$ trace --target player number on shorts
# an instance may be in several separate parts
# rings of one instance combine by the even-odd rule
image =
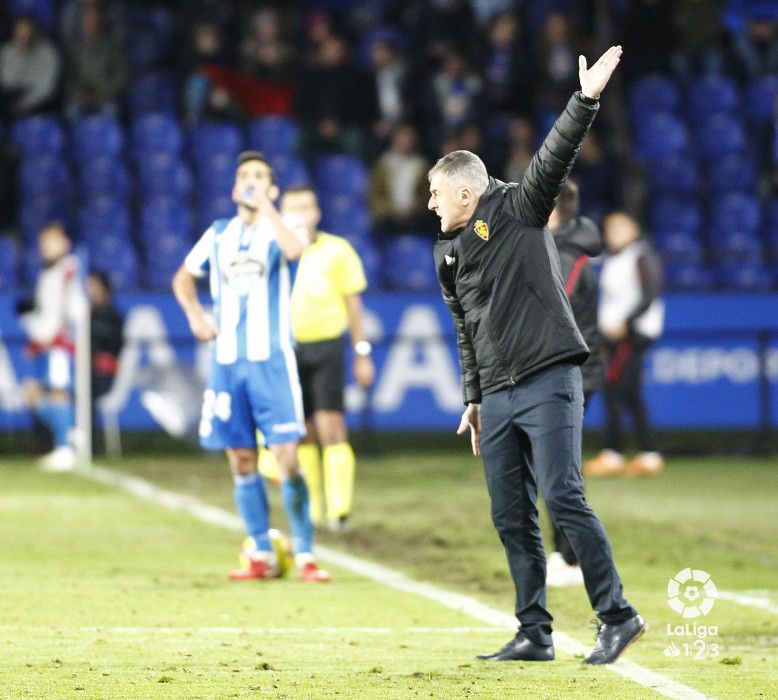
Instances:
[[[201,437],[208,437],[211,433],[213,429],[213,419],[215,417],[224,422],[228,421],[231,416],[231,397],[229,393],[225,392],[219,392],[218,394],[211,389],[207,389],[204,393],[199,433]]]

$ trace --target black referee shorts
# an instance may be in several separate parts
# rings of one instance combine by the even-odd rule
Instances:
[[[298,342],[296,353],[303,398],[305,418],[311,417],[317,410],[344,412],[344,383],[345,379],[344,358],[344,339],[342,336],[335,339],[312,342]]]

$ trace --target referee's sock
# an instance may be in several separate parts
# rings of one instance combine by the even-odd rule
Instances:
[[[316,525],[324,521],[324,506],[322,492],[322,479],[320,454],[318,445],[314,443],[304,443],[299,445],[297,452],[299,463],[307,484],[309,496],[311,518]]]
[[[350,514],[352,505],[356,460],[351,444],[344,442],[325,447],[323,451],[323,464],[327,505],[327,516],[330,521],[336,521]]]
[[[246,533],[255,540],[256,548],[260,551],[273,552],[272,546],[268,534],[269,523],[267,498],[263,482],[259,474],[255,473],[243,475],[239,474],[233,475],[235,500],[239,512],[243,520]]]
[[[306,553],[311,553],[313,549],[313,526],[310,515],[308,491],[305,480],[301,474],[281,479],[280,490],[293,538],[295,554]]]

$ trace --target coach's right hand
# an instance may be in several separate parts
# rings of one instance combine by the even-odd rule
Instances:
[[[481,424],[480,409],[480,405],[475,403],[470,403],[462,415],[460,424],[457,430],[457,434],[463,434],[469,426],[471,435],[471,445],[474,456],[480,456],[480,450]]]
[[[187,314],[187,317],[191,331],[198,340],[205,341],[213,340],[219,333],[219,328],[213,316],[202,310],[198,310]]]

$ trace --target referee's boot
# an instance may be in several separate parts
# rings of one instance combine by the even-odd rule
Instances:
[[[537,644],[520,632],[498,651],[492,654],[478,655],[477,658],[486,661],[550,661],[554,659],[554,649],[553,645],[546,646]]]
[[[598,632],[595,646],[590,656],[583,660],[584,664],[596,665],[609,664],[615,662],[627,648],[641,636],[647,630],[647,626],[641,615],[637,615],[619,624],[610,624],[604,623],[598,625]]]

